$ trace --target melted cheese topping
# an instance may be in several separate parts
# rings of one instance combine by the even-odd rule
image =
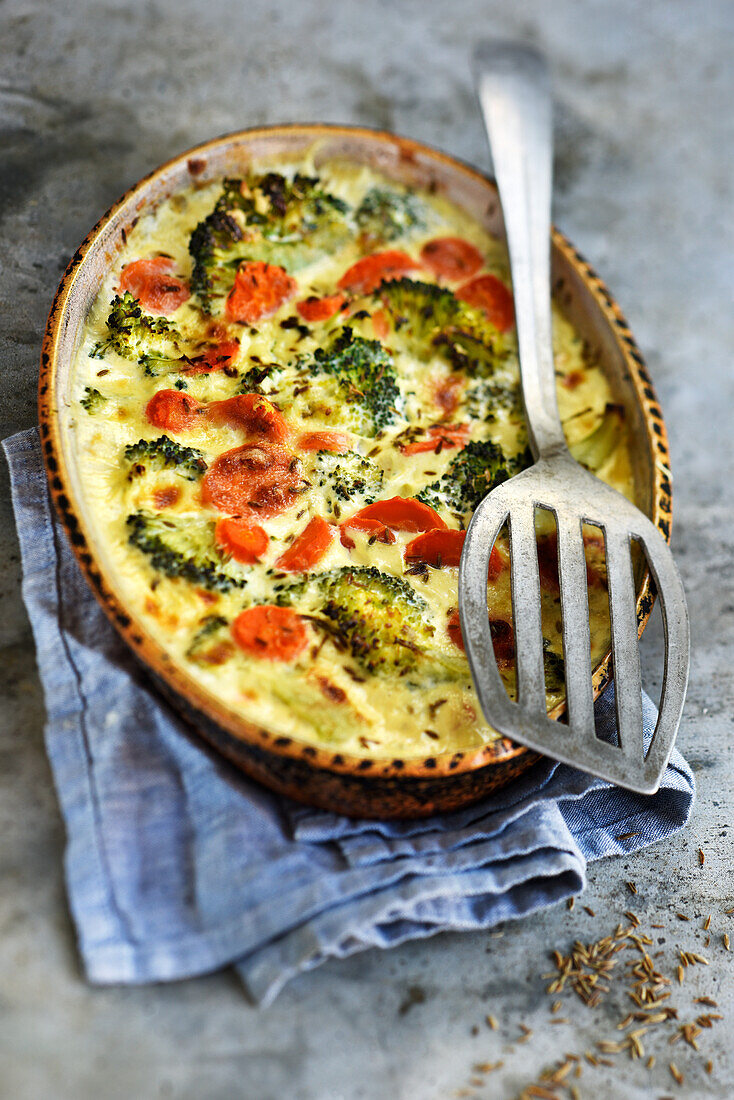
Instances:
[[[178,385],[202,403],[222,400],[242,391],[245,372],[269,367],[258,387],[285,415],[295,440],[300,432],[337,429],[351,433],[351,452],[366,457],[383,473],[379,499],[414,496],[440,479],[460,452],[456,446],[437,446],[433,452],[405,454],[400,442],[425,438],[430,427],[441,421],[469,425],[468,439],[495,441],[507,456],[521,455],[527,440],[517,401],[518,369],[513,329],[499,340],[503,352],[483,380],[434,348],[417,350],[397,323],[383,339],[395,362],[400,396],[394,420],[377,433],[366,433],[333,377],[314,370],[315,349],[329,346],[347,323],[366,340],[379,339],[385,320],[373,317],[381,304],[369,295],[352,303],[347,314],[305,325],[294,309],[296,301],[332,294],[345,270],[368,251],[379,250],[354,220],[354,212],[375,187],[404,196],[403,189],[362,166],[338,162],[319,166],[322,188],[347,204],[348,237],[290,272],[298,285],[296,295],[272,316],[249,326],[225,321],[226,339],[239,341],[240,349],[228,371],[147,373],[141,363],[97,346],[108,338],[107,316],[125,263],[163,253],[172,258],[171,272],[185,281],[192,277],[189,240],[195,227],[210,214],[222,191],[221,181],[182,192],[140,218],[103,285],[88,319],[74,369],[73,440],[94,536],[106,548],[124,601],[186,672],[236,712],[278,734],[364,756],[422,756],[477,747],[497,736],[483,719],[464,656],[446,627],[458,603],[456,566],[410,568],[403,555],[415,532],[397,531],[389,544],[351,530],[352,548],[335,537],[322,560],[305,576],[280,573],[274,562],[313,516],[337,525],[372,498],[358,492],[345,501],[322,476],[323,455],[299,453],[304,485],[294,505],[263,521],[270,541],[259,565],[241,565],[222,556],[222,569],[240,585],[226,591],[171,575],[130,541],[130,514],[154,514],[188,526],[222,517],[201,499],[201,481],[178,466],[159,468],[153,462],[132,471],[124,448],[162,433],[146,420],[145,407],[155,392]],[[322,574],[345,567],[373,567],[411,587],[425,631],[425,652],[405,671],[391,667],[373,672],[329,628],[323,613]],[[554,344],[559,407],[569,444],[583,446],[614,414],[607,379],[567,319],[554,307]],[[443,197],[414,194],[418,219],[382,247],[401,249],[419,262],[422,246],[437,237],[461,237],[481,252],[483,267],[510,285],[505,247]],[[242,608],[284,602],[306,616],[309,645],[295,660],[284,662],[250,656],[235,645],[230,627]],[[592,448],[589,464],[607,482],[632,498],[632,477],[624,425],[617,419],[602,447]],[[196,448],[209,466],[217,456],[248,441],[241,426],[202,419],[193,431],[166,434],[183,446]],[[607,598],[600,551],[589,545],[592,663],[598,664],[610,645]],[[212,322],[195,293],[168,317],[187,349],[211,345]],[[546,583],[543,592],[543,627],[549,653],[562,654],[557,591]],[[505,567],[487,589],[491,617],[511,622],[509,569]],[[435,394],[456,388],[457,408],[446,414]],[[446,506],[436,505],[449,528],[465,525],[465,518]],[[548,707],[562,698],[562,683],[549,682]],[[276,166],[285,175],[312,170],[308,163]],[[426,283],[437,279],[421,267],[411,276]],[[504,673],[512,691],[512,668]]]

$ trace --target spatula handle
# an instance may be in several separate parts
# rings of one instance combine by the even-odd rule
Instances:
[[[474,55],[479,98],[486,126],[504,218],[512,275],[523,395],[532,451],[536,459],[567,448],[557,408],[552,344],[550,280],[550,248],[552,153],[552,115],[548,69],[543,56],[533,49],[516,43],[492,42],[480,44]]]

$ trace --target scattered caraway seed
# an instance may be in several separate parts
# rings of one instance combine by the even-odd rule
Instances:
[[[624,1053],[632,1060],[643,1060],[649,1071],[656,1065],[655,1055],[646,1053],[645,1046],[654,1035],[642,1040],[652,1030],[678,1020],[678,1008],[665,1002],[671,997],[671,979],[660,971],[657,959],[665,953],[661,950],[652,952],[653,938],[641,929],[639,917],[631,911],[626,911],[627,926],[621,923],[610,934],[589,945],[576,940],[566,955],[557,949],[551,952],[555,970],[541,976],[550,982],[546,990],[551,995],[570,990],[590,1008],[596,1007],[609,991],[614,978],[624,972],[625,992],[635,1007],[616,1024],[617,1032],[626,1032],[618,1039],[598,1039],[594,1044],[598,1053],[584,1052],[583,1057],[590,1066],[618,1066],[618,1057]],[[573,1097],[579,1094],[566,1078],[581,1076],[580,1056],[567,1052],[562,1060],[543,1072],[517,1096],[515,1100],[560,1100],[559,1089]],[[724,1016],[716,1012],[704,1012],[691,1021],[677,1024],[671,1034],[666,1027],[668,1041],[672,1044],[681,1042],[699,1052],[699,1038]],[[682,984],[686,968],[711,965],[709,960],[697,952],[678,948],[679,960],[676,967],[678,980]],[[570,1018],[558,1016],[564,1002],[557,998],[551,1003],[549,1024],[567,1024]],[[674,1062],[669,1062],[670,1073],[677,1084],[684,1085],[685,1076]],[[703,995],[691,999],[707,1008],[717,1008],[717,1002],[711,996]],[[520,1024],[521,1035],[514,1042],[519,1045],[527,1042],[533,1033],[527,1025]],[[713,1066],[711,1060],[705,1064],[706,1072],[711,1074]],[[620,953],[625,951],[624,966],[619,967]],[[474,1072],[484,1072],[482,1065],[475,1065]],[[514,1054],[516,1049],[511,1045],[505,1049]],[[691,920],[684,913],[680,918]]]
[[[575,899],[572,895],[567,901],[567,909],[569,910],[573,910],[575,902]]]
[[[713,1064],[712,1060],[707,1060],[706,1064],[705,1065],[705,1071],[707,1074],[711,1074],[713,1070]]]
[[[709,914],[706,918],[702,926],[704,931],[706,931],[709,929],[711,922],[711,914]]]
[[[484,1018],[487,1025],[491,1030],[496,1031],[498,1027],[498,1023],[496,1018],[492,1015],[488,1015]]]
[[[678,912],[679,913],[676,913],[677,918],[683,921],[689,921],[690,917],[682,913]]]
[[[483,1074],[491,1073],[504,1066],[504,1062],[501,1060],[494,1063],[487,1062],[475,1064],[474,1068],[475,1072]]]
[[[703,866],[705,862],[705,854],[702,848],[699,847],[698,852],[699,865]]]
[[[723,942],[724,949],[728,951],[730,950],[730,941],[728,933],[724,933],[722,938]]]
[[[635,883],[631,881],[627,881],[626,885],[628,889],[631,894],[636,895],[638,891]]]
[[[586,905],[582,906],[587,913],[587,914],[591,916],[591,917],[595,917],[595,912],[590,906]]]
[[[724,1018],[722,1014],[714,1013],[709,1013],[707,1014],[702,1014],[696,1018],[696,1024],[704,1028],[710,1028],[713,1026],[713,1022]]]
[[[639,832],[633,831],[632,832],[628,832],[624,834],[618,835],[616,837],[617,840],[620,841],[626,840],[636,836],[640,835]]]

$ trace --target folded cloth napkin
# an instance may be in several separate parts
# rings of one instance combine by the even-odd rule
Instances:
[[[694,780],[686,761],[675,751],[658,794],[646,797],[619,790],[569,767],[542,761],[500,792],[463,811],[420,821],[386,822],[352,820],[300,806],[253,783],[207,749],[158,694],[141,666],[110,626],[83,579],[50,505],[35,429],[5,440],[23,561],[23,594],[34,631],[47,708],[46,743],[68,835],[65,864],[68,893],[87,975],[93,982],[112,983],[178,979],[234,964],[253,999],[268,1004],[288,980],[334,956],[343,957],[372,946],[385,947],[445,930],[482,929],[557,902],[584,889],[586,861],[639,849],[684,827],[694,799]],[[600,730],[614,727],[613,695],[607,692],[596,708]],[[644,718],[648,737],[655,721],[655,708],[645,697]]]

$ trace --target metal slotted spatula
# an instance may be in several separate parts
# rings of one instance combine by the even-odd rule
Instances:
[[[552,140],[548,70],[542,56],[525,46],[497,43],[480,46],[475,55],[479,91],[503,211],[513,281],[522,387],[529,438],[536,464],[493,490],[479,505],[468,528],[459,570],[459,604],[466,651],[477,692],[487,721],[501,733],[547,755],[640,793],[656,792],[668,761],[680,719],[688,677],[689,631],[684,589],[668,546],[652,522],[629,501],[578,464],[567,448],[557,406],[551,332],[550,231]],[[595,737],[586,567],[582,531],[584,522],[602,529],[605,541],[619,745]],[[541,621],[541,606],[535,523],[536,508],[548,509],[556,519],[568,724],[547,717]],[[631,540],[642,545],[661,601],[665,640],[665,668],[659,718],[647,756],[643,744],[641,681]],[[488,615],[487,584],[489,557],[499,531],[507,521],[510,532],[511,585],[516,647],[517,699],[512,701],[505,689],[495,659]]]

